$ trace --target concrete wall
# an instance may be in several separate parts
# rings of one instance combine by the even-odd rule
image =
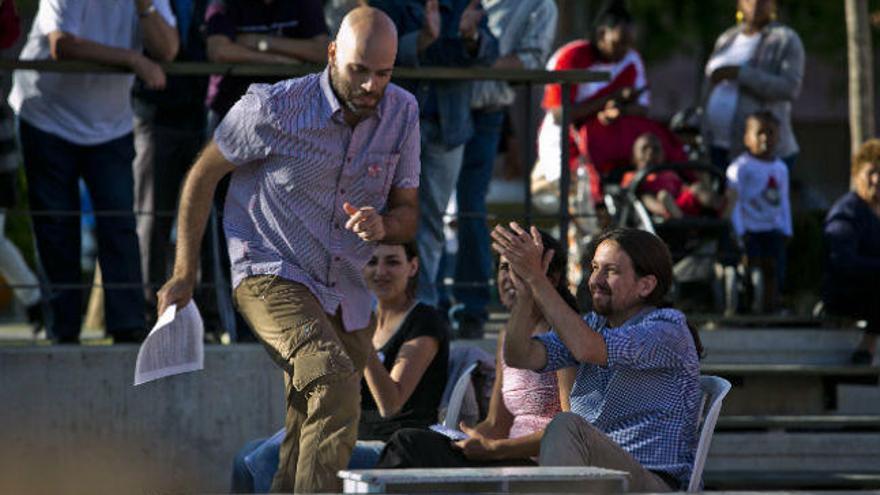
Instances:
[[[240,345],[232,347],[214,346],[205,348],[205,370],[147,383],[136,388],[132,385],[137,346],[0,348],[0,493],[53,493],[66,494],[204,492],[228,492],[233,454],[249,439],[270,434],[283,424],[284,405],[282,376],[259,345]]]

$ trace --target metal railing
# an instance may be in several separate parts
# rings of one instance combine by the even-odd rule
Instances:
[[[569,94],[573,84],[609,80],[609,73],[583,70],[548,71],[544,70],[512,69],[426,67],[395,67],[393,79],[441,81],[479,81],[486,80],[505,81],[514,85],[526,86],[524,105],[526,109],[526,150],[525,163],[530,166],[535,163],[537,129],[532,87],[536,85],[561,84],[563,96]],[[320,72],[325,66],[298,64],[240,64],[197,62],[172,62],[159,64],[168,76],[203,76],[214,75],[255,77],[259,76],[280,77],[295,77]],[[570,212],[569,195],[571,176],[569,166],[568,131],[571,119],[570,104],[567,98],[562,98],[561,126],[561,172],[559,184],[560,201],[558,215],[533,215],[531,183],[530,173],[524,173],[525,222],[528,226],[537,219],[558,219],[560,232],[564,235],[575,215]],[[42,60],[34,61],[0,59],[0,71],[31,70],[43,72],[117,74],[132,73],[128,68],[91,62]],[[100,210],[90,213],[96,216],[121,216],[134,215],[175,216],[175,211],[116,211]],[[5,210],[9,215],[45,216],[83,216],[81,211],[57,211]],[[94,284],[46,284],[43,289],[58,289],[91,288]],[[458,212],[459,217],[495,219],[496,215],[471,212]],[[148,287],[153,284],[114,283],[105,284],[101,287],[112,288],[130,288],[134,286]],[[8,284],[12,288],[25,287],[20,285]],[[462,286],[473,286],[477,284],[462,284]]]

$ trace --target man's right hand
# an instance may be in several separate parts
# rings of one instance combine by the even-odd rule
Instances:
[[[143,80],[147,87],[152,90],[161,90],[165,88],[166,82],[166,76],[161,66],[141,54],[137,54],[132,61],[132,69],[139,78]]]
[[[178,308],[183,308],[192,298],[195,284],[194,281],[184,277],[174,276],[163,285],[161,289],[157,292],[158,304],[158,316],[161,316],[170,305],[176,304]]]

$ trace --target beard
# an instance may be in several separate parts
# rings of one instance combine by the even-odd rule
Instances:
[[[366,118],[374,114],[384,94],[384,89],[380,92],[370,92],[357,89],[352,86],[351,82],[345,79],[334,64],[330,64],[330,78],[331,86],[337,98],[347,111],[360,118]],[[357,103],[355,99],[368,97],[373,99],[373,103]]]
[[[608,316],[612,311],[612,298],[613,294],[610,288],[591,285],[590,290],[593,306],[593,311],[602,316]]]

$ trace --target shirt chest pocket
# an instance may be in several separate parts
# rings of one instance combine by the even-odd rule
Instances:
[[[366,156],[360,180],[361,186],[368,196],[368,200],[372,203],[384,206],[397,165],[400,158],[400,153],[371,153]]]

